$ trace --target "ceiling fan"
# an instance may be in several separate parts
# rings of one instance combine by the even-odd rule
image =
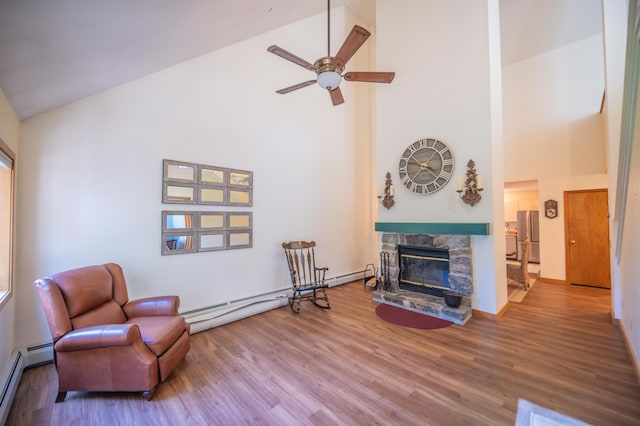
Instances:
[[[328,29],[327,36],[327,56],[319,59],[313,64],[275,45],[270,46],[267,50],[272,53],[316,73],[318,78],[293,85],[276,91],[276,93],[285,94],[306,87],[315,83],[329,92],[333,105],[343,104],[344,99],[339,86],[342,78],[348,81],[382,83],[391,83],[395,76],[395,72],[348,72],[343,75],[342,73],[348,61],[364,43],[370,35],[369,31],[362,27],[355,25],[338,52],[335,56],[330,56],[330,0],[327,0],[327,25]]]

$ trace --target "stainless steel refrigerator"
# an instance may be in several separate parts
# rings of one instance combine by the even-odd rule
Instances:
[[[540,263],[540,258],[539,223],[539,211],[517,211],[517,228],[518,250],[518,260],[521,260],[522,248],[521,246],[522,242],[528,238],[531,242],[531,249],[529,262]]]

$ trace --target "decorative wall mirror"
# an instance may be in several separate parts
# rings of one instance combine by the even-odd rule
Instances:
[[[226,205],[226,193],[227,189],[223,187],[213,187],[200,185],[199,188],[200,191],[199,196],[199,204],[218,205]]]
[[[253,172],[177,161],[164,159],[163,164],[163,203],[184,204],[219,205],[252,206]]]
[[[198,251],[209,251],[222,250],[226,249],[226,243],[225,232],[208,232],[206,233],[199,233],[198,247]]]
[[[228,249],[245,248],[252,247],[252,231],[233,231],[229,233]]]
[[[252,247],[252,212],[168,211],[162,211],[162,255],[168,255],[207,251],[247,248]],[[164,159],[163,166],[162,202],[170,204],[189,204],[246,207],[252,206],[253,184],[253,173],[254,172]]]
[[[226,176],[227,174],[227,170],[223,168],[219,168],[201,165],[199,167],[200,172],[199,177],[199,182],[205,184],[221,185],[226,186],[227,184]]]
[[[162,217],[163,231],[173,231],[194,230],[196,225],[194,220],[195,214],[190,212],[170,211],[162,211]]]
[[[199,229],[204,230],[224,230],[226,222],[226,212],[199,212],[198,215],[199,220],[198,225]]]
[[[252,206],[252,190],[231,189],[230,187],[229,194],[228,205],[243,206]]]
[[[228,185],[235,187],[252,188],[252,179],[253,173],[249,171],[233,170],[230,169],[228,172],[229,176],[229,181]]]
[[[162,211],[162,254],[167,255],[220,250],[247,248],[252,247],[252,212],[164,211]]]
[[[171,254],[181,254],[195,252],[196,248],[194,244],[193,233],[164,233],[162,236],[162,255]]]
[[[184,204],[196,204],[196,196],[195,185],[185,185],[181,184],[165,183],[163,187],[163,203]]]
[[[166,181],[170,180],[173,181],[189,182],[194,183],[196,182],[196,171],[199,167],[195,164],[170,160],[163,160],[163,180]]]
[[[252,213],[248,212],[241,212],[243,213],[237,212],[229,212],[227,215],[228,222],[227,223],[227,228],[231,230],[232,229],[252,229]]]

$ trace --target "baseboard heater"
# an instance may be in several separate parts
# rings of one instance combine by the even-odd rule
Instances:
[[[290,286],[277,290],[250,297],[235,300],[190,311],[184,312],[182,314],[190,325],[192,334],[207,330],[222,325],[275,309],[286,305],[291,294]],[[363,270],[326,278],[325,281],[331,287],[347,283],[359,279],[364,272]]]
[[[325,279],[325,281],[331,287],[348,283],[358,280],[362,279],[364,274],[365,270],[357,271],[335,276]]]
[[[186,320],[190,325],[192,334],[232,322],[274,309],[284,306],[288,303],[288,298],[287,289],[283,289],[255,296],[231,301],[195,310],[182,313]]]
[[[23,371],[25,362],[24,357],[21,351],[16,351],[11,358],[9,365],[10,366],[5,374],[7,376],[0,378],[3,380],[2,391],[0,395],[0,424],[5,424],[9,412]]]

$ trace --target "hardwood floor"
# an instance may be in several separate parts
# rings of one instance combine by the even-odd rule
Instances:
[[[185,360],[147,403],[139,394],[70,392],[63,403],[55,404],[56,374],[52,364],[25,370],[6,425],[134,424],[139,425],[331,424],[430,425],[513,425],[519,397],[596,425],[640,425],[640,388],[618,327],[611,322],[609,290],[537,282],[522,304],[512,304],[500,321],[474,317],[465,325],[433,330],[406,329],[382,321],[375,315],[371,292],[357,282],[329,289],[332,310],[321,310],[305,302],[298,316],[286,307],[193,335],[192,348]]]

